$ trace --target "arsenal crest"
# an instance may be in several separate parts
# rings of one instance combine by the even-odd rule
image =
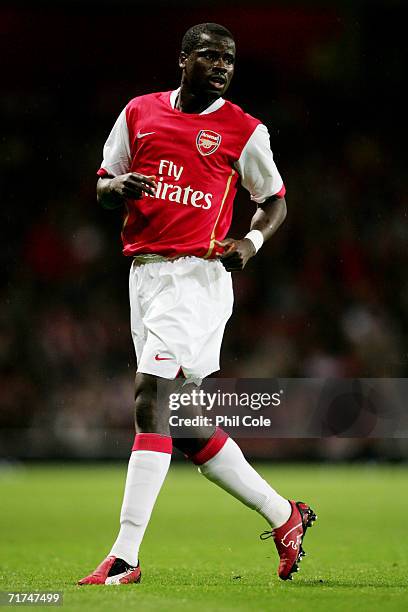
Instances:
[[[211,154],[215,152],[218,148],[221,142],[221,135],[211,130],[199,130],[196,140],[196,145],[198,150],[201,155],[206,156]]]

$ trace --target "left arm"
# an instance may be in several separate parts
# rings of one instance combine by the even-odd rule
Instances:
[[[258,205],[257,209],[252,218],[250,228],[252,230],[257,230],[262,233],[264,241],[268,240],[277,230],[284,220],[287,214],[287,210],[285,198],[272,196],[263,203]],[[224,253],[219,257],[227,271],[238,271],[243,269],[250,258],[256,254],[255,244],[248,238],[237,240],[229,238],[222,241],[215,241],[218,246],[224,247]]]
[[[251,231],[256,230],[252,238],[246,237],[240,240],[228,239],[216,241],[217,245],[224,248],[224,252],[219,257],[227,271],[235,271],[242,270],[250,258],[254,256],[261,245],[275,233],[286,217],[285,187],[275,164],[270,146],[269,134],[266,126],[260,124],[254,131],[244,148],[235,166],[241,177],[241,184],[249,191],[252,200],[257,203],[257,210],[252,218],[250,227]]]

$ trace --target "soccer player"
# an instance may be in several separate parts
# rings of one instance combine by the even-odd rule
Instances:
[[[182,374],[188,383],[197,382],[219,369],[219,354],[225,325],[232,312],[233,298],[231,272],[241,270],[278,228],[286,216],[285,187],[273,159],[266,126],[223,97],[234,74],[235,43],[231,32],[218,24],[206,23],[191,27],[183,37],[179,63],[181,70],[181,86],[174,91],[143,95],[130,101],[120,114],[106,142],[97,187],[98,201],[106,207],[124,206],[123,253],[132,258],[130,277],[131,328],[138,364],[135,382],[135,438],[129,462],[118,536],[107,558],[78,584],[125,584],[140,581],[139,549],[155,503],[169,467],[173,442],[196,465],[204,476],[262,515],[272,528],[265,535],[273,537],[280,559],[278,574],[283,580],[291,579],[303,555],[302,542],[306,530],[316,517],[308,505],[283,498],[247,462],[237,444],[221,429],[208,426],[196,427],[189,438],[171,439],[169,428],[169,412],[157,406],[157,381],[171,380]],[[225,238],[230,226],[234,198],[239,180],[257,206],[249,232],[243,239]]]

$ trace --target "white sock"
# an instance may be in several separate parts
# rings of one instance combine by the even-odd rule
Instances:
[[[241,450],[234,440],[229,437],[220,450],[211,458],[199,467],[199,471],[207,478],[228,492],[249,507],[260,513],[272,527],[280,527],[288,520],[291,514],[291,506],[288,500],[279,495],[255,470],[246,460]]]
[[[159,452],[148,450],[133,450],[129,461],[124,496],[120,518],[120,530],[117,538],[111,550],[110,554],[122,559],[132,566],[137,566],[140,546],[156,500],[169,468],[171,457],[170,452]]]

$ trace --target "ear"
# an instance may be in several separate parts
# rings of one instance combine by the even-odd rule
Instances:
[[[180,54],[179,59],[179,67],[183,69],[184,68],[186,63],[187,55],[186,53],[182,51]]]

